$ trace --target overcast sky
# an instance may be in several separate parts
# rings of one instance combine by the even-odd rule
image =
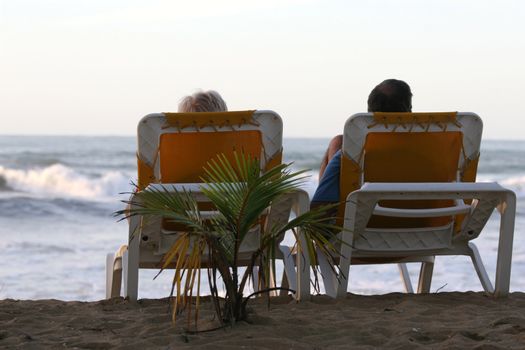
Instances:
[[[275,0],[252,1],[240,0],[171,1],[153,0],[0,0],[0,134],[95,134],[134,135],[138,119],[151,112],[176,111],[180,98],[199,89],[215,89],[221,93],[231,110],[256,109],[273,109],[284,119],[285,137],[325,137],[340,133],[347,116],[366,110],[366,99],[371,89],[385,78],[396,78],[407,81],[412,86],[414,111],[473,111],[481,116],[485,123],[484,136],[493,139],[525,139],[524,85],[525,77],[525,1],[442,0],[438,1],[403,0],[399,1],[379,0],[355,1]]]

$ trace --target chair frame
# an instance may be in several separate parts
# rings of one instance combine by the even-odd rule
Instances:
[[[325,276],[325,285],[330,286],[332,293],[339,297],[346,295],[351,259],[362,257],[403,257],[409,255],[404,261],[422,262],[418,286],[418,293],[429,293],[433,269],[433,256],[465,255],[470,257],[484,290],[496,296],[506,296],[509,292],[516,203],[515,193],[495,183],[366,183],[361,189],[351,193],[347,198],[344,229],[340,238],[349,244],[342,244],[340,251],[340,274],[336,276],[323,258],[321,268]],[[468,217],[459,233],[454,234],[451,226],[435,229],[429,229],[425,232],[403,230],[397,232],[405,235],[405,240],[400,241],[395,237],[389,237],[393,230],[367,229],[366,224],[373,214],[401,217],[441,216],[444,212],[451,215],[468,213]],[[479,252],[472,240],[478,237],[495,207],[501,215],[496,274],[494,288],[485,269]],[[396,199],[477,199],[474,204],[440,209],[395,209],[383,208],[378,205],[379,201]],[[440,236],[445,243],[440,246],[419,242],[420,233]],[[380,235],[387,245],[391,245],[391,249],[369,247],[367,242]],[[412,235],[413,241],[408,240]]]
[[[465,255],[470,257],[484,290],[497,296],[505,296],[509,293],[512,250],[516,204],[515,194],[496,183],[477,183],[461,182],[458,172],[457,182],[449,183],[363,183],[361,188],[347,195],[344,214],[344,228],[339,237],[344,243],[340,245],[338,274],[332,263],[322,256],[318,257],[327,294],[333,297],[342,297],[346,295],[352,258],[399,258],[393,263],[398,263],[407,291],[413,292],[405,262],[421,262],[421,267],[417,293],[426,293],[430,291],[435,256],[448,255]],[[343,151],[350,158],[362,162],[361,154],[368,132],[405,132],[421,126],[420,124],[400,123],[391,125],[374,122],[374,113],[357,113],[346,121],[343,142]],[[424,132],[461,131],[463,135],[463,150],[467,158],[478,158],[481,140],[482,126],[481,119],[474,113],[458,113],[455,120],[444,125],[428,123]],[[494,288],[483,265],[479,252],[472,240],[479,236],[495,207],[501,213],[497,267]],[[436,227],[412,229],[372,229],[365,227],[372,215],[399,217],[434,217],[466,215],[459,232],[455,231],[454,222],[442,227]],[[397,209],[381,207],[378,202],[384,200],[417,200],[420,199],[441,199],[454,200],[455,205],[447,208],[429,209]],[[459,158],[458,170],[463,167],[465,159]]]
[[[162,217],[152,217],[146,218],[137,215],[129,218],[128,249],[121,249],[119,254],[108,254],[106,258],[106,298],[119,296],[123,278],[123,295],[133,301],[138,299],[139,270],[143,268],[159,269],[159,263],[163,254],[175,240],[174,235],[162,231]],[[164,113],[156,113],[145,116],[139,123],[138,130],[138,155],[152,168],[156,178],[160,178],[160,166],[156,160],[159,147],[160,136],[164,133],[185,132],[214,132],[238,130],[242,127],[234,125],[210,126],[189,126],[182,129],[166,124],[166,119]],[[243,130],[260,130],[263,136],[262,141],[261,167],[263,170],[267,163],[277,154],[282,151],[282,121],[278,114],[272,111],[253,111],[253,123],[242,126]],[[269,208],[267,219],[269,223],[279,220],[288,220],[291,210],[296,215],[300,215],[308,210],[309,204],[308,194],[304,191],[300,190],[283,197]],[[286,266],[288,259],[276,248],[277,259],[282,259],[285,263],[285,275],[283,281],[287,281],[291,289],[296,291],[294,297],[299,300],[305,292],[309,295],[309,276],[306,268],[302,268],[305,261],[298,256],[295,262],[295,268]],[[164,183],[160,184],[150,183],[147,188],[159,190],[164,189],[172,192],[189,191],[199,203],[209,201],[201,191],[202,184],[174,184]],[[254,234],[254,238],[247,242],[247,251],[258,248],[258,243]],[[129,202],[137,202],[138,198],[134,193]],[[258,281],[253,281],[256,290]],[[304,241],[304,237],[300,233],[300,240]],[[132,209],[137,206],[132,205]]]

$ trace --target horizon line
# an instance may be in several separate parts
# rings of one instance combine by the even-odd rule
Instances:
[[[136,137],[136,134],[73,134],[38,134],[34,133],[22,134],[12,133],[14,134],[0,134],[0,137],[87,137],[85,138],[92,137]],[[284,135],[282,139],[329,139],[334,136],[288,136]],[[482,137],[482,141],[504,141],[502,142],[511,141],[525,141],[525,138],[508,138],[506,139],[494,137]]]

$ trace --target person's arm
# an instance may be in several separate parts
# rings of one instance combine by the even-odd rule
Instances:
[[[319,179],[321,179],[324,174],[326,167],[336,152],[340,150],[342,146],[343,135],[336,135],[330,142],[321,162],[319,175]]]

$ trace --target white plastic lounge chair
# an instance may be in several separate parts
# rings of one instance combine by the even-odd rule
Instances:
[[[138,186],[139,190],[149,187],[154,188],[160,184],[170,191],[190,190],[205,211],[207,201],[199,188],[200,177],[204,175],[203,168],[207,162],[221,153],[228,157],[236,150],[257,157],[263,170],[281,164],[282,152],[282,120],[276,113],[271,111],[241,111],[243,112],[187,113],[164,113],[147,115],[138,124]],[[140,216],[132,216],[129,222],[129,238],[128,249],[121,249],[119,254],[108,254],[106,265],[106,298],[120,295],[120,275],[124,280],[124,296],[136,301],[138,294],[139,268],[159,269],[162,256],[176,240],[180,225],[168,222],[161,217],[144,219]],[[304,192],[298,191],[273,204],[267,215],[266,222],[271,225],[276,220],[288,220],[292,209],[298,215],[308,209],[308,195]],[[258,248],[259,238],[258,232],[254,232],[250,240],[245,242],[240,251],[246,254],[246,259],[240,261],[241,266],[248,266],[252,252]],[[300,299],[301,291],[297,288],[296,275],[293,271],[293,280],[289,281],[292,289],[297,290],[296,297]],[[307,290],[309,281],[306,273],[298,274],[306,276],[301,285]],[[258,287],[254,280],[254,288]]]
[[[334,297],[346,295],[350,264],[422,262],[417,292],[430,292],[434,256],[449,255],[467,255],[471,258],[484,290],[497,296],[508,294],[509,290],[515,211],[515,194],[495,183],[474,183],[477,169],[482,129],[482,120],[473,113],[455,113],[363,113],[352,116],[345,124],[341,165],[341,198],[345,198],[339,209],[339,217],[344,218],[344,231],[339,235],[346,244],[340,244],[339,274],[321,254],[319,261],[327,294]],[[500,211],[501,219],[495,286],[491,283],[476,247],[471,241],[478,237],[495,207]],[[400,265],[407,287],[411,287],[405,265]]]

